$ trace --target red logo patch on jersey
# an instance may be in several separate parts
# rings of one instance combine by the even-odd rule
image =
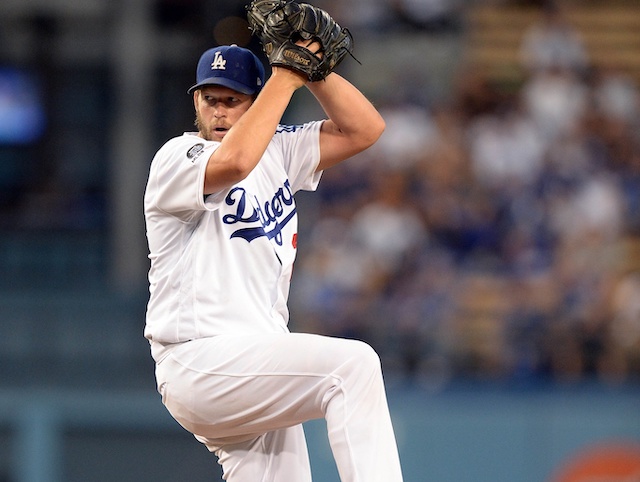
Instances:
[[[294,233],[292,239],[292,245],[294,249],[297,249],[297,244],[298,234],[296,233]]]

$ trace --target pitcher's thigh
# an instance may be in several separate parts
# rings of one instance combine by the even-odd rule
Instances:
[[[303,334],[267,334],[263,335],[224,336],[189,342],[176,349],[158,366],[157,373],[165,404],[174,417],[191,432],[209,439],[243,441],[264,433],[288,427],[324,416],[328,394],[337,386],[370,386],[372,378],[380,378],[379,359],[369,346],[358,341]]]

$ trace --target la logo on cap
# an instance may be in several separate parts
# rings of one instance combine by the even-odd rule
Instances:
[[[215,52],[214,59],[211,65],[211,69],[214,70],[225,70],[226,68],[226,60],[221,56],[223,55],[219,52]]]

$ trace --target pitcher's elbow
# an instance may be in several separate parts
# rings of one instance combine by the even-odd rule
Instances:
[[[374,142],[378,140],[383,133],[386,128],[386,123],[383,117],[379,116],[375,126],[376,137]]]
[[[367,148],[371,146],[377,142],[383,133],[386,127],[386,124],[383,118],[380,115],[369,127],[365,142]]]

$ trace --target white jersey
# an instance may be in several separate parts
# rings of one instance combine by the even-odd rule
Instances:
[[[316,190],[321,174],[315,172],[320,159],[319,136],[321,120],[300,126],[279,126],[262,159],[246,179],[224,191],[207,196],[203,194],[205,172],[208,158],[221,143],[203,140],[194,133],[186,133],[167,142],[158,152],[152,162],[144,200],[145,217],[151,264],[149,273],[150,293],[144,334],[152,344],[152,352],[155,359],[164,345],[227,333],[263,333],[286,332],[289,315],[287,305],[290,281],[297,247],[297,216],[294,195],[298,190]]]

